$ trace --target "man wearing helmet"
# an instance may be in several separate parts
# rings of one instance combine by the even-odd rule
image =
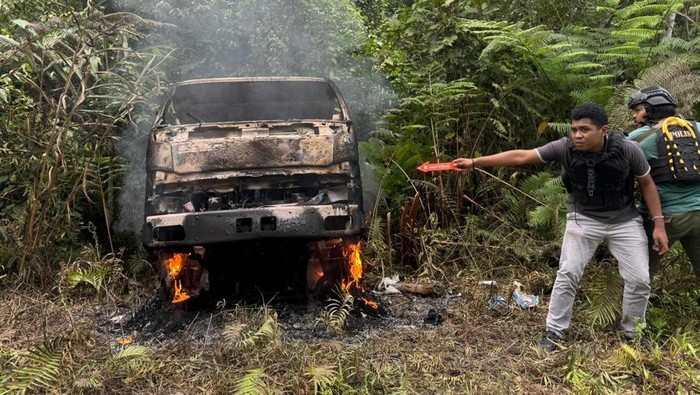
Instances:
[[[628,135],[628,139],[639,142],[646,157],[652,167],[651,175],[656,184],[662,205],[663,217],[656,220],[665,220],[669,247],[676,241],[680,241],[692,265],[696,277],[700,280],[700,177],[697,167],[700,156],[698,149],[698,123],[675,118],[677,103],[668,90],[657,86],[642,88],[630,96],[628,106],[633,112],[633,118],[638,127]],[[682,180],[672,174],[673,162],[670,157],[681,158],[679,163],[686,163],[690,169],[688,175]],[[649,249],[649,271],[651,279],[659,271],[660,257],[656,251]],[[680,122],[689,122],[684,127],[671,132],[671,145],[664,136],[670,129],[668,120]],[[653,228],[653,219],[646,219],[645,226],[648,236]],[[685,147],[681,151],[668,153],[672,147]],[[641,212],[648,214],[647,206],[642,203]]]

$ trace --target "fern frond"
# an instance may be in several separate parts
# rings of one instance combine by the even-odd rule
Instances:
[[[588,322],[595,328],[601,328],[614,323],[621,311],[621,306],[619,302],[622,297],[623,287],[624,283],[620,276],[614,274],[610,268],[605,267],[600,271],[595,273],[591,279],[591,289],[587,291],[590,305],[587,311]]]
[[[558,239],[563,233],[566,225],[565,216],[566,209],[568,208],[568,197],[563,186],[561,178],[546,172],[541,172],[526,179],[523,184],[523,191],[529,194],[543,204],[528,212],[529,225],[544,231],[543,235],[550,239]]]
[[[633,28],[629,29],[616,31],[615,30],[610,32],[610,36],[614,38],[619,39],[626,41],[630,41],[643,42],[653,39],[658,34],[658,30],[639,28]]]
[[[588,102],[592,101],[597,102],[606,102],[608,97],[612,94],[612,87],[605,85],[599,86],[593,86],[585,89],[579,90],[572,90],[571,95],[578,103]]]
[[[600,75],[589,76],[590,80],[595,82],[597,81],[601,81],[605,82],[605,80],[609,80],[615,78],[615,75],[609,74],[598,74]]]
[[[421,191],[425,193],[426,194],[432,192],[437,192],[439,189],[438,185],[432,182],[424,180],[416,179],[417,180],[413,180],[414,185]]]
[[[638,54],[641,50],[641,46],[637,43],[628,43],[624,45],[606,48],[604,52],[606,54]]]
[[[573,72],[578,72],[587,71],[604,68],[604,64],[596,63],[585,61],[583,62],[579,62],[571,64],[566,67],[568,71]]]
[[[663,22],[663,14],[657,14],[655,15],[645,15],[626,19],[621,23],[620,28],[625,29],[629,29],[640,28],[644,27],[653,28],[657,26]]]
[[[633,126],[629,124],[629,111],[627,107],[627,98],[636,90],[648,86],[662,86],[669,90],[678,103],[677,112],[685,116],[693,116],[693,106],[700,101],[700,74],[696,70],[698,63],[690,56],[681,56],[669,59],[645,70],[632,86],[619,86],[615,91],[611,100],[610,123],[611,127],[630,130]]]
[[[373,243],[381,245],[386,245],[386,240],[384,240],[384,222],[382,216],[376,214],[372,219],[369,226],[368,233],[368,244]]]
[[[129,346],[122,349],[110,359],[109,364],[114,370],[125,376],[127,381],[136,379],[152,373],[157,367],[150,356],[151,351],[148,347],[142,346]]]
[[[547,126],[550,129],[554,131],[561,136],[568,136],[571,131],[571,124],[569,123],[553,122],[549,122]]]
[[[223,339],[229,344],[235,346],[241,339],[243,335],[245,329],[248,325],[244,323],[234,322],[226,324],[222,333]]]
[[[494,130],[498,136],[505,138],[509,137],[508,136],[508,130],[503,124],[503,123],[496,119],[492,118],[488,120],[494,128]]]
[[[102,388],[103,386],[98,379],[94,378],[78,378],[73,382],[74,387],[80,390],[84,390],[86,392],[92,392],[89,390],[96,390]]]
[[[267,376],[263,368],[259,368],[248,371],[245,376],[238,380],[235,387],[234,395],[266,395],[270,392],[264,380]]]
[[[90,267],[88,268],[79,268],[69,271],[67,278],[69,286],[73,288],[77,287],[79,284],[84,283],[91,285],[96,291],[99,294],[105,288],[106,279],[109,275],[111,271],[111,267]]]
[[[260,345],[266,344],[277,339],[278,333],[278,329],[277,316],[275,312],[270,312],[266,311],[266,316],[261,326],[255,331],[248,332],[243,334],[241,339],[236,344],[237,347],[246,348],[251,348]]]
[[[16,391],[20,393],[34,392],[38,393],[50,390],[59,379],[59,373],[62,366],[62,346],[59,340],[46,342],[31,349],[21,358],[20,363],[21,367],[13,371],[8,378],[5,388],[11,391]]]
[[[545,172],[540,172],[529,177],[524,180],[522,186],[523,191],[530,194],[534,194],[537,190],[543,187],[546,183],[546,182],[552,178],[552,174]]]
[[[528,213],[529,222],[533,227],[537,228],[546,226],[552,222],[553,217],[552,212],[548,207],[544,206],[538,206],[533,210]]]
[[[140,346],[136,345],[138,346],[133,346],[125,347],[112,357],[113,360],[123,360],[144,358],[150,356],[150,349],[145,346]]]
[[[692,53],[699,51],[698,44],[697,40],[689,41],[676,37],[664,37],[661,41],[661,46],[667,46],[675,50]]]
[[[324,393],[329,390],[330,390],[333,384],[337,379],[339,375],[336,367],[332,365],[325,365],[321,366],[312,366],[304,373],[304,377],[308,377],[314,389],[314,393]]]
[[[444,206],[455,221],[457,221],[458,217],[459,205],[457,201],[453,197],[448,194],[441,192],[439,196]]]
[[[125,23],[146,29],[160,29],[174,31],[178,29],[177,25],[143,18],[136,14],[128,12],[113,12],[115,13],[101,14],[101,17],[108,21],[120,23]]]
[[[621,365],[626,367],[630,367],[641,363],[642,356],[639,351],[634,349],[633,347],[626,343],[621,343],[619,347],[615,350],[613,360],[610,362],[615,362]]]
[[[554,60],[558,62],[565,62],[577,60],[582,57],[588,58],[594,53],[588,50],[579,49],[581,50],[566,52],[556,56]]]
[[[379,215],[379,211],[376,211],[370,222],[367,241],[367,250],[382,263],[390,263],[392,253],[390,244],[392,240],[386,240],[391,237],[386,233],[387,231],[383,217]]]
[[[324,324],[328,330],[337,333],[341,333],[345,325],[347,319],[354,305],[354,298],[347,292],[337,289],[335,293],[338,298],[333,298],[328,301],[328,303],[315,322]]]
[[[669,9],[669,5],[665,4],[656,4],[657,2],[653,0],[642,0],[633,2],[628,6],[616,11],[617,16],[621,19],[626,19],[632,17],[636,15],[651,14],[665,14]]]

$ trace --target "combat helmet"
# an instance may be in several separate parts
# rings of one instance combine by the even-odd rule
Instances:
[[[654,86],[644,88],[633,93],[630,97],[628,103],[628,107],[631,109],[640,104],[646,104],[653,107],[666,105],[670,105],[675,108],[677,104],[675,100],[672,96],[669,91],[661,87]]]

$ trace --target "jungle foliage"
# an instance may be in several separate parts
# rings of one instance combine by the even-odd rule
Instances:
[[[56,260],[81,244],[79,230],[90,222],[105,224],[102,228],[108,230],[114,215],[113,201],[125,165],[113,149],[113,141],[127,124],[135,122],[146,103],[145,94],[161,89],[159,64],[167,54],[156,49],[135,50],[131,47],[141,36],[140,30],[154,25],[133,14],[117,13],[107,14],[96,8],[44,1],[30,2],[12,1],[2,3],[4,23],[0,28],[0,87],[2,151],[0,162],[1,210],[12,237],[6,237],[3,267],[16,265],[21,277],[43,279],[59,267]]]
[[[698,102],[698,7],[690,2],[666,1],[623,2],[615,1],[579,2],[555,2],[546,11],[532,2],[512,2],[420,0],[389,18],[367,44],[366,51],[377,59],[379,68],[386,73],[400,101],[400,105],[386,113],[383,126],[362,146],[381,178],[382,192],[388,210],[400,211],[416,190],[423,194],[424,219],[436,214],[441,226],[467,226],[478,214],[481,230],[498,229],[495,237],[503,237],[516,231],[559,221],[549,229],[560,229],[566,202],[544,202],[544,198],[564,189],[555,183],[542,183],[539,191],[531,187],[542,177],[536,174],[544,170],[556,175],[558,169],[536,166],[526,169],[496,169],[464,175],[445,173],[421,174],[414,169],[424,161],[441,162],[460,156],[472,157],[517,148],[531,148],[568,134],[568,113],[575,104],[594,100],[609,107],[612,128],[630,131],[632,127],[626,100],[630,93],[643,86],[657,83],[670,89],[680,102],[679,112],[692,117]],[[541,231],[532,236],[538,241],[555,241],[560,232]],[[527,260],[540,259],[536,254]],[[527,14],[537,18],[521,18]]]

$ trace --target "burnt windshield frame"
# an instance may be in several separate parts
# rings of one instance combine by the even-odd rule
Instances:
[[[167,111],[171,112],[176,124],[186,124],[230,122],[255,122],[275,120],[305,119],[344,120],[343,106],[333,86],[325,81],[224,81],[193,83],[177,86],[168,102]]]

